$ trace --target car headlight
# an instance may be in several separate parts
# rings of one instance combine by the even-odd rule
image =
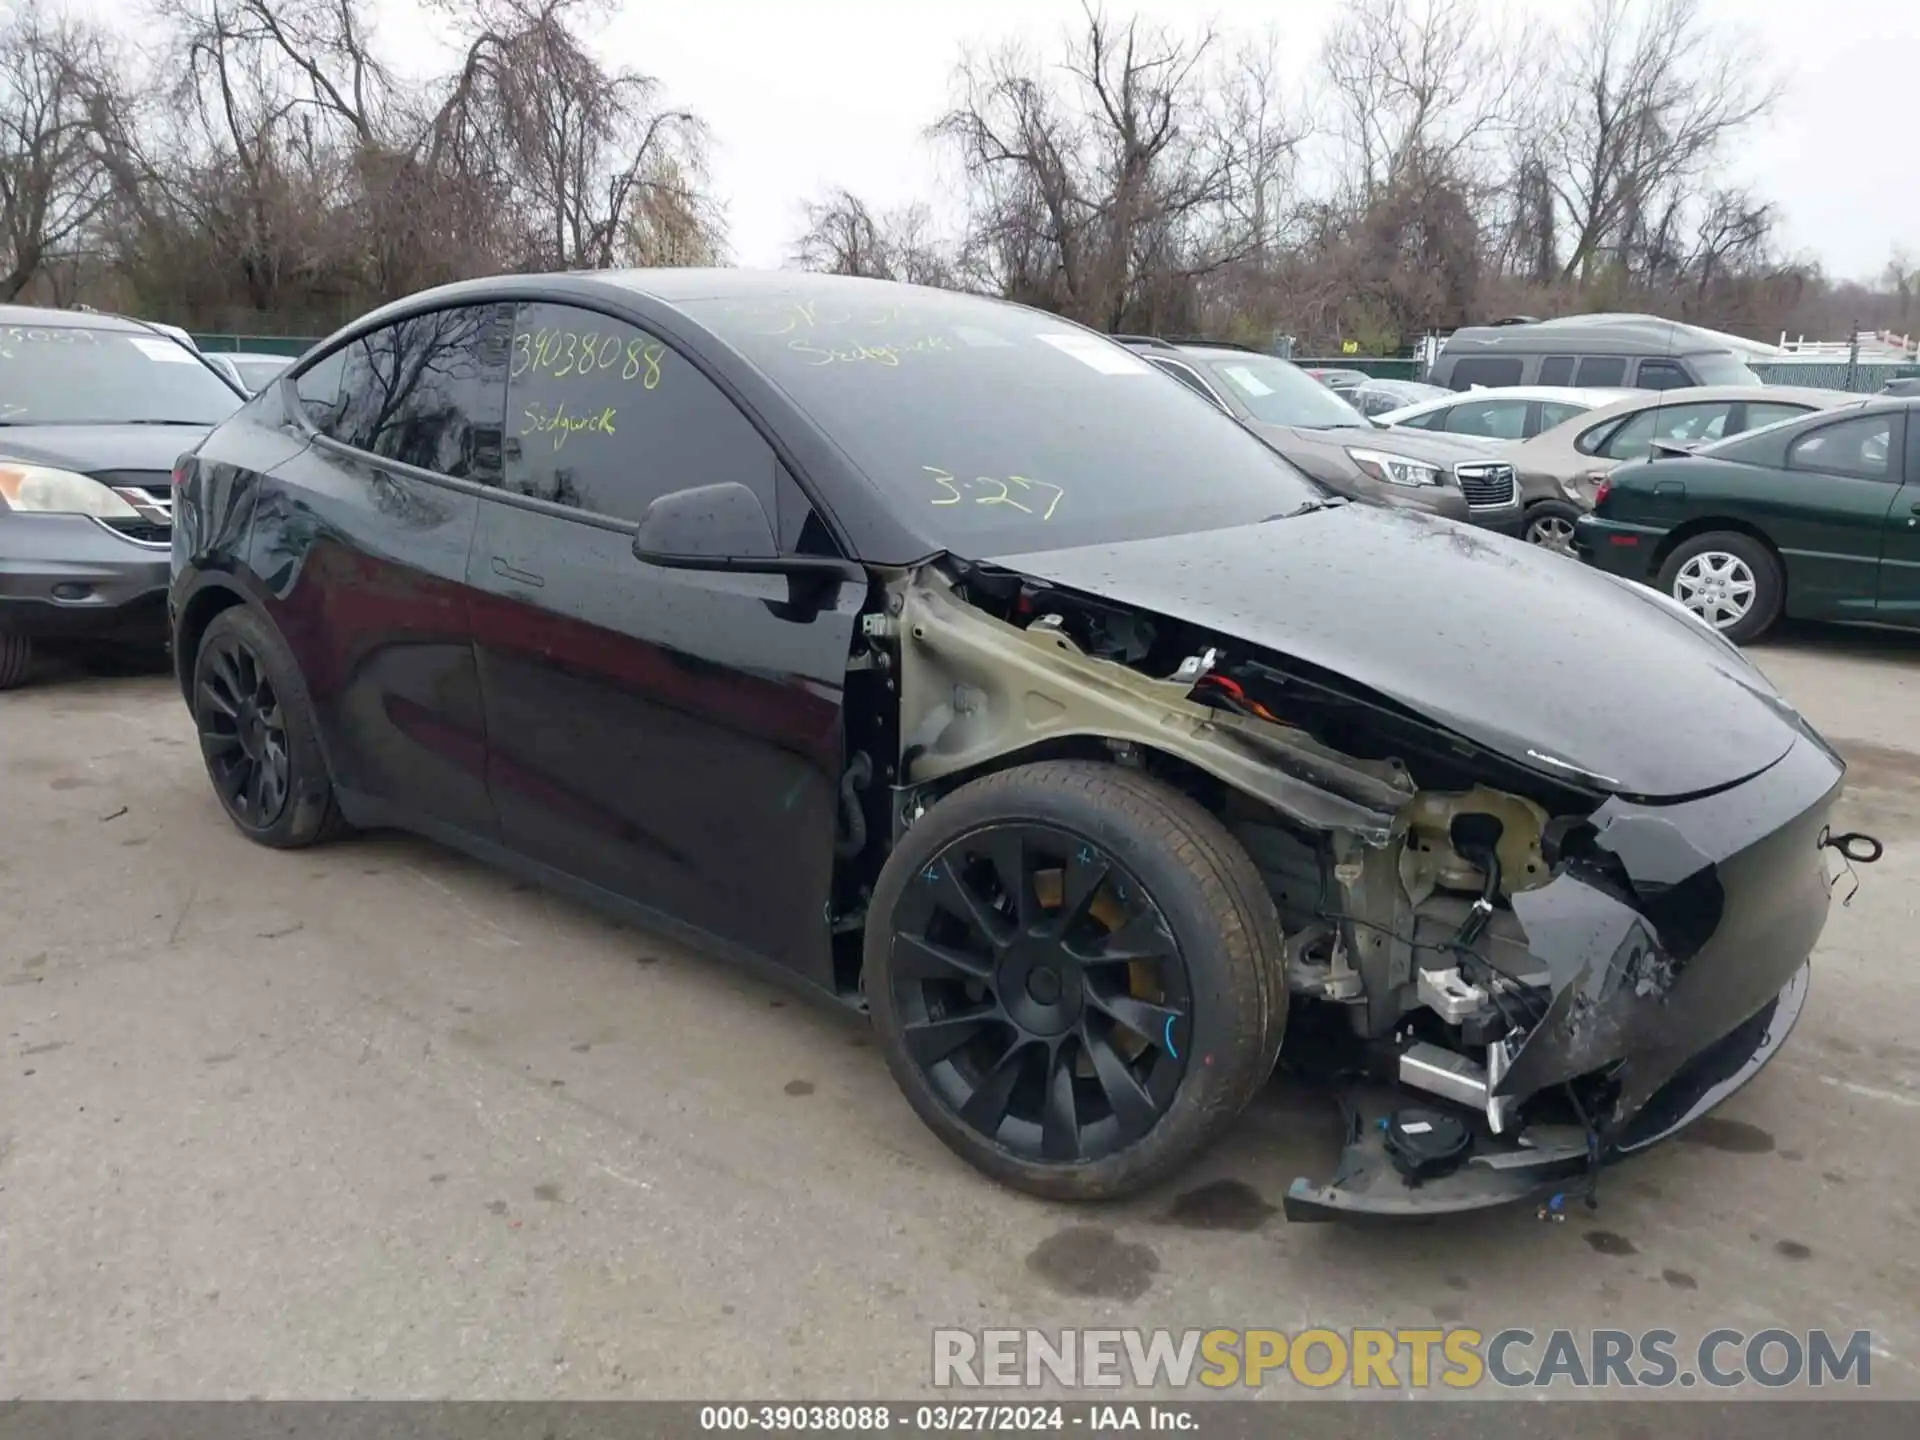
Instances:
[[[139,520],[139,512],[117,493],[88,476],[59,469],[37,466],[0,463],[0,499],[9,509],[22,512],[85,515],[104,520]]]
[[[1443,483],[1444,471],[1438,466],[1409,457],[1376,450],[1349,448],[1346,453],[1364,474],[1377,481],[1403,487],[1439,486]]]

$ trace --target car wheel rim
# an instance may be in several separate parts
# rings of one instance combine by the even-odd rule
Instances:
[[[1191,1022],[1191,982],[1169,926],[1148,892],[1099,846],[1051,826],[1012,824],[989,827],[952,841],[922,867],[895,909],[890,994],[905,1050],[943,1104],[976,1134],[1026,1160],[1042,1163],[1081,1163],[1126,1149],[1147,1134],[1172,1105],[1184,1075]]]
[[[1574,532],[1573,523],[1562,516],[1544,516],[1534,519],[1528,526],[1526,538],[1532,544],[1563,554],[1571,555]]]
[[[1757,582],[1752,568],[1738,556],[1722,551],[1704,551],[1689,558],[1676,573],[1673,585],[1673,597],[1716,629],[1730,628],[1746,617],[1753,607],[1757,592]]]
[[[252,649],[235,638],[217,640],[202,667],[196,690],[196,715],[204,758],[219,795],[230,812],[252,829],[267,829],[282,815],[290,792],[290,757],[282,707],[262,664]]]

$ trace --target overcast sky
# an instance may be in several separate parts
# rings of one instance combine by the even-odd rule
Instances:
[[[829,186],[845,186],[882,207],[940,195],[942,173],[921,133],[949,99],[954,65],[963,47],[1019,35],[1049,46],[1080,16],[1079,0],[638,0],[599,30],[596,41],[607,58],[661,78],[669,101],[696,110],[712,127],[714,187],[725,204],[736,262],[766,268],[784,263],[799,227],[801,200]],[[1787,95],[1767,125],[1746,137],[1730,157],[1726,178],[1751,183],[1781,206],[1786,247],[1813,255],[1835,276],[1873,278],[1899,245],[1920,261],[1920,0],[1702,0],[1710,23],[1747,30],[1788,83]],[[1305,78],[1337,0],[1108,0],[1110,14],[1134,13],[1186,29],[1213,18],[1223,30],[1278,29],[1293,75]],[[433,32],[411,0],[374,0],[388,54],[419,64],[433,48]],[[1542,16],[1575,12],[1575,0],[1490,0],[1494,7]]]

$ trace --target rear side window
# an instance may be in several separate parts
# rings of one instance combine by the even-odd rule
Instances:
[[[1427,430],[1444,430],[1453,407],[1449,406],[1427,412],[1410,418],[1400,423],[1405,426]]]
[[[1610,459],[1621,460],[1640,458],[1650,453],[1655,441],[1701,444],[1722,438],[1731,408],[1731,402],[1706,402],[1694,404],[1652,406],[1629,417],[1609,435],[1599,450]]]
[[[1529,401],[1507,399],[1489,399],[1463,402],[1450,408],[1446,428],[1447,432],[1485,437],[1511,439],[1523,438]]]
[[[1794,441],[1788,449],[1786,460],[1788,469],[1820,472],[1872,479],[1888,479],[1892,474],[1891,455],[1892,415],[1884,413],[1845,420],[1812,430]]]
[[[1814,407],[1773,402],[1748,402],[1745,408],[1744,429],[1756,429],[1807,414]]]
[[[1583,407],[1565,402],[1543,401],[1540,405],[1540,416],[1539,429],[1543,431],[1554,428],[1587,412]]]
[[[1462,358],[1455,363],[1449,382],[1450,388],[1460,392],[1476,386],[1495,387],[1518,385],[1523,372],[1523,361],[1518,358],[1488,357]]]
[[[1575,358],[1570,356],[1548,356],[1541,361],[1538,383],[1544,386],[1568,386],[1572,384],[1575,371]]]
[[[1577,372],[1577,385],[1590,388],[1616,388],[1624,385],[1627,361],[1623,357],[1589,356],[1579,360]]]
[[[531,302],[513,308],[504,490],[615,518],[638,522],[650,502],[668,492],[729,481],[745,484],[758,494],[770,519],[778,513],[773,450],[735,404],[690,362],[656,337],[624,321],[570,306]]]
[[[1638,388],[1649,390],[1665,390],[1689,387],[1692,383],[1691,377],[1678,362],[1664,359],[1647,359],[1641,361],[1638,368]]]
[[[454,478],[497,485],[502,473],[502,439],[511,306],[486,305],[451,308],[400,321],[352,342],[297,378],[296,389],[314,425],[330,438],[371,454]]]

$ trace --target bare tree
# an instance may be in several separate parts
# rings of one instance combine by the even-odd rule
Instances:
[[[1584,22],[1565,49],[1569,59],[1558,80],[1559,109],[1548,132],[1545,152],[1570,243],[1561,266],[1562,279],[1588,281],[1604,257],[1632,268],[1659,232],[1656,216],[1696,182],[1729,141],[1766,112],[1780,94],[1778,83],[1768,81],[1750,43],[1701,17],[1698,0],[1589,0]]]
[[[0,30],[0,246],[0,300],[13,300],[55,260],[68,259],[111,199],[112,173],[108,163],[116,101],[114,65],[100,33],[74,20],[50,16],[34,2],[15,12]]]
[[[893,213],[876,215],[866,202],[849,190],[837,189],[804,204],[806,227],[793,244],[792,259],[803,268],[835,274],[861,276],[928,285],[947,285],[953,282],[952,268],[933,239],[931,214],[925,205],[915,204]]]
[[[673,226],[699,231],[711,221],[701,206],[691,205],[692,183],[705,176],[705,129],[690,111],[662,106],[659,80],[628,69],[608,70],[590,51],[576,26],[600,8],[603,0],[480,0],[464,61],[436,121],[442,147],[466,173],[502,178],[525,227],[525,266],[539,269],[604,268],[619,260],[637,209],[652,217],[674,216]]]

